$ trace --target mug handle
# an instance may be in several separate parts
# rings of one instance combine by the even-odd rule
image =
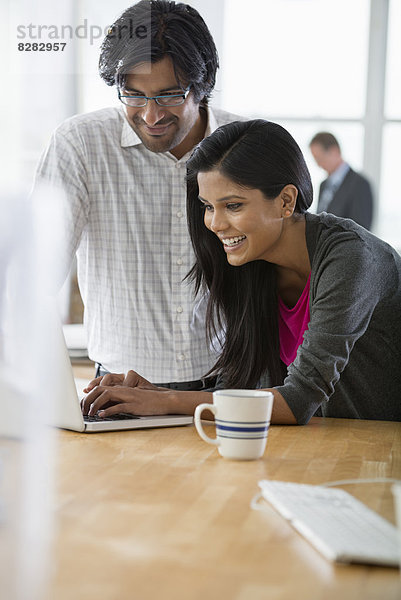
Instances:
[[[218,446],[221,442],[216,438],[211,438],[207,436],[203,429],[201,422],[201,413],[205,410],[209,410],[216,416],[217,409],[215,405],[206,403],[198,405],[195,410],[194,417],[194,423],[199,435],[206,442]]]

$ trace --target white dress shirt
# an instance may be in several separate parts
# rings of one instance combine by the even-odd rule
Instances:
[[[89,357],[111,372],[124,372],[132,368],[151,381],[160,382],[197,380],[214,364],[215,358],[206,342],[204,321],[194,310],[193,286],[182,280],[193,265],[194,258],[186,224],[186,162],[190,153],[178,160],[170,153],[153,153],[144,146],[127,121],[123,107],[105,109],[67,119],[55,132],[38,168],[36,183],[43,181],[62,188],[67,197],[69,216],[66,220],[69,236],[69,262],[77,251],[79,285],[85,308],[84,319],[87,332]],[[221,125],[239,118],[235,115],[209,108],[206,136]]]
[[[327,211],[328,208],[335,194],[341,185],[350,168],[349,164],[343,161],[335,171],[325,180],[325,184],[324,188],[321,193],[318,206],[319,212]]]

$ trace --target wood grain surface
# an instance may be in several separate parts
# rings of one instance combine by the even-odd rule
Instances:
[[[399,569],[361,566],[338,566],[326,560],[266,503],[264,511],[251,510],[250,503],[258,489],[257,482],[264,478],[315,484],[344,479],[401,478],[401,423],[314,418],[307,426],[273,426],[270,430],[265,454],[260,460],[247,462],[232,461],[221,458],[216,449],[201,440],[193,426],[93,434],[57,431],[54,446],[55,477],[54,512],[55,530],[52,546],[52,575],[45,600],[276,600],[400,600],[401,581]],[[360,483],[343,487],[394,524],[395,517],[390,483]],[[77,376],[91,378],[93,371],[80,370]],[[213,424],[208,424],[205,429],[213,436]],[[2,441],[3,450],[12,442]]]
[[[249,507],[260,479],[267,478],[315,484],[342,479],[401,478],[401,423],[316,418],[305,427],[275,426],[270,429],[265,456],[257,461],[241,462],[222,459],[215,449],[202,441],[193,426],[163,429],[89,435],[60,431],[58,438],[58,474],[56,514],[59,530],[54,549],[56,569],[48,600],[139,599],[192,600],[293,600],[395,600],[401,598],[401,581],[398,569],[358,566],[337,566],[327,561],[266,504],[267,511],[254,511]],[[395,518],[390,483],[359,484],[343,487],[393,523]]]

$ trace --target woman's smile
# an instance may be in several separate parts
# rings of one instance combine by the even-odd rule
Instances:
[[[221,239],[222,242],[224,246],[224,248],[227,253],[235,251],[242,246],[246,239],[246,235],[241,235],[239,236],[229,237]]]

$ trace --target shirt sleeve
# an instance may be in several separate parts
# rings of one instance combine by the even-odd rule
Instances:
[[[41,194],[41,190],[52,191],[54,202],[60,202],[64,227],[63,238],[64,247],[61,251],[65,257],[64,264],[64,276],[66,276],[81,239],[83,231],[88,221],[89,210],[88,179],[86,166],[87,162],[84,143],[77,128],[66,129],[66,123],[55,131],[47,148],[42,156],[37,169],[33,190],[33,197],[36,201]]]
[[[289,406],[299,424],[306,424],[321,404],[329,400],[339,379],[347,364],[356,341],[366,332],[381,293],[380,270],[370,250],[364,242],[358,239],[350,239],[336,242],[327,252],[325,257],[317,267],[313,280],[311,291],[310,322],[295,360],[288,368],[288,374],[282,386],[277,387]]]

